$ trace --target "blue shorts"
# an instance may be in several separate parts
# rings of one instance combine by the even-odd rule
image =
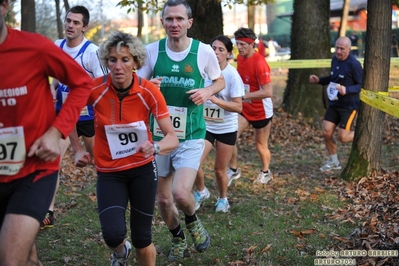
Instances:
[[[56,187],[58,175],[58,171],[53,172],[34,181],[36,177],[41,171],[37,171],[26,176],[10,182],[8,183],[0,183],[0,225],[3,223],[4,219],[7,214],[20,214],[29,216],[39,221],[39,224],[44,219],[54,195]]]
[[[176,169],[183,168],[191,168],[197,170],[199,169],[201,157],[205,146],[204,143],[204,139],[197,139],[193,140],[187,140],[183,142],[179,143],[178,147],[168,155],[157,155],[156,160],[158,168],[158,173],[160,177],[166,177],[172,174]]]

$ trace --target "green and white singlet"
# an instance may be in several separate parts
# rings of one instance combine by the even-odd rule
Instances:
[[[166,52],[166,39],[159,40],[159,51],[153,72],[153,77],[163,77],[160,89],[166,101],[173,125],[180,142],[193,139],[200,139],[205,137],[206,129],[203,113],[203,105],[198,106],[191,100],[186,92],[190,90],[204,87],[204,81],[197,64],[199,41],[193,39],[189,54],[181,61],[175,61],[169,58]],[[163,135],[157,123],[151,117],[151,127],[154,140],[158,141],[162,139]]]

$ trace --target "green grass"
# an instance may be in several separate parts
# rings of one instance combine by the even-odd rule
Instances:
[[[288,175],[274,180],[268,186],[251,184],[259,168],[259,162],[256,158],[257,154],[252,150],[253,164],[243,170],[243,177],[235,182],[229,189],[228,195],[231,206],[230,213],[215,213],[214,206],[217,196],[217,191],[212,176],[213,163],[209,161],[206,166],[206,184],[211,192],[211,197],[197,213],[211,236],[211,246],[206,252],[197,253],[192,245],[190,249],[191,257],[182,261],[181,265],[312,265],[316,250],[328,249],[332,241],[329,234],[347,235],[354,226],[344,224],[325,218],[332,210],[343,206],[335,192],[324,192],[318,195],[319,199],[312,201],[309,197],[302,199],[297,192],[298,189],[311,191],[320,184],[320,179],[306,179]],[[56,209],[56,227],[40,231],[37,241],[39,256],[44,265],[108,265],[111,252],[102,240],[99,221],[97,216],[96,203],[91,197],[95,191],[95,178],[89,175],[84,175],[70,183],[64,179],[57,194]],[[153,229],[153,240],[158,252],[157,265],[180,265],[168,261],[167,256],[170,246],[171,236],[156,210]],[[313,234],[297,237],[291,231],[301,232],[310,229],[315,230]],[[132,257],[130,265],[138,265]],[[190,246],[192,241],[186,231]]]
[[[339,172],[324,174],[318,170],[325,158],[325,150],[321,134],[320,124],[308,124],[306,130],[313,130],[319,139],[311,139],[306,135],[300,135],[294,132],[294,137],[284,138],[277,135],[284,129],[283,124],[287,118],[276,112],[273,125],[270,147],[272,156],[271,169],[275,178],[267,185],[255,185],[251,184],[260,169],[260,163],[252,138],[253,132],[249,131],[244,134],[239,146],[239,162],[243,175],[229,187],[228,196],[231,208],[229,213],[215,213],[214,207],[217,197],[217,191],[212,170],[214,165],[211,158],[205,163],[206,185],[211,193],[210,199],[206,201],[197,213],[211,236],[211,247],[206,251],[198,254],[193,247],[190,236],[186,233],[190,247],[190,257],[179,263],[168,261],[167,256],[170,246],[171,236],[156,209],[153,224],[153,240],[158,252],[157,265],[235,265],[284,265],[314,265],[316,251],[333,249],[337,250],[341,244],[337,237],[348,237],[363,221],[359,219],[352,223],[330,218],[341,208],[347,203],[341,199],[337,188],[331,186],[331,181],[339,178]],[[71,165],[71,156],[67,154],[63,170],[63,179],[57,195],[55,214],[57,219],[55,227],[41,231],[37,237],[38,255],[44,265],[109,265],[111,253],[102,239],[100,224],[97,215],[95,195],[95,172],[93,168],[77,169]],[[397,136],[383,144],[382,163],[385,168],[397,170],[398,146]],[[345,161],[350,152],[351,144],[338,145],[340,160]],[[275,89],[278,93],[274,94],[281,100],[283,84],[285,78],[284,73],[276,79]],[[397,120],[394,120],[390,128],[397,133]],[[138,265],[133,254],[130,261],[130,265]],[[301,126],[297,132],[305,132]],[[183,228],[185,228],[183,218],[181,214]],[[290,123],[296,125],[297,121]]]

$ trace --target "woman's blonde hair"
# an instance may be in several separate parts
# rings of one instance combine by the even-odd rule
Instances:
[[[99,49],[99,57],[101,62],[103,66],[108,66],[108,61],[110,49],[115,46],[117,52],[120,52],[121,47],[127,47],[129,51],[137,65],[137,69],[139,69],[145,64],[146,56],[146,50],[141,40],[134,36],[130,34],[119,31],[113,31],[109,36],[107,40],[100,44]]]

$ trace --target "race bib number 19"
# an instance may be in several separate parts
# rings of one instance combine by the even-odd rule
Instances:
[[[14,127],[0,128],[0,175],[14,175],[18,173],[23,166],[26,156],[25,140],[24,135],[24,131],[22,126]]]

